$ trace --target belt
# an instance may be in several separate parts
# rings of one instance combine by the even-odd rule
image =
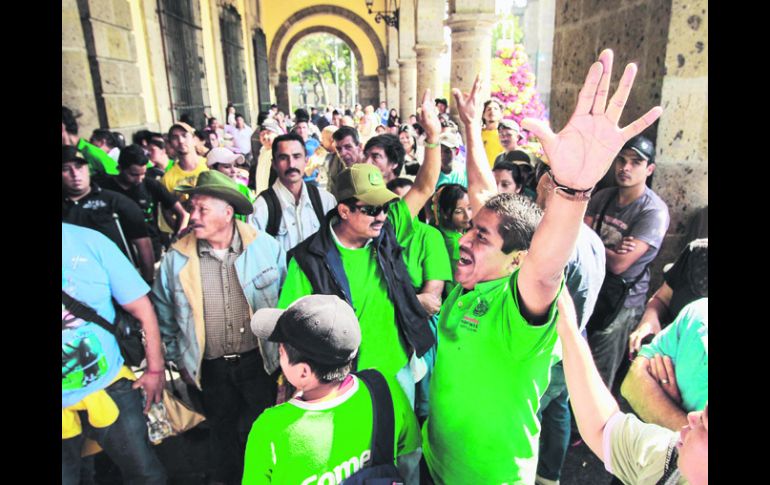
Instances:
[[[252,356],[258,349],[254,349],[243,353],[239,353],[227,354],[222,356],[217,359],[211,359],[214,360],[222,359],[228,363],[235,365],[239,364],[242,357],[244,358]]]

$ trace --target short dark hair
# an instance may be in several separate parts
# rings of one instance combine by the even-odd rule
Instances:
[[[308,155],[306,149],[305,143],[301,136],[293,132],[289,132],[291,133],[280,135],[275,138],[272,144],[272,159],[277,161],[278,152],[278,148],[280,143],[288,141],[294,141],[299,142],[305,152],[306,158]]]
[[[448,103],[446,99],[444,98],[436,98],[434,101],[435,104],[442,104],[446,107],[448,107]]]
[[[104,129],[96,129],[92,131],[91,140],[96,140],[104,142],[109,148],[114,148],[116,145],[113,133],[111,131]]]
[[[126,143],[125,136],[121,133],[117,131],[113,131],[112,133],[115,144],[116,147],[122,150],[126,145]]]
[[[286,342],[282,342],[288,362],[293,365],[300,363],[304,363],[308,365],[315,376],[321,383],[326,384],[342,380],[356,368],[358,354],[350,361],[342,365],[332,365],[320,363],[306,356]]]
[[[147,140],[148,145],[153,145],[161,149],[166,149],[166,143],[164,138],[162,134],[158,133],[152,133]]]
[[[136,132],[132,135],[132,143],[141,145],[143,141],[144,142],[148,142],[152,137],[155,134],[149,130],[144,129]]]
[[[389,163],[395,163],[396,167],[394,171],[395,175],[399,174],[404,163],[405,151],[398,138],[398,137],[392,134],[382,134],[369,139],[364,148],[364,152],[368,152],[372,148],[377,147],[383,150],[388,159]]]
[[[342,141],[346,137],[350,136],[353,140],[357,146],[360,142],[358,131],[354,128],[349,126],[342,126],[334,132],[332,136],[333,140],[338,141]]]
[[[413,186],[414,182],[411,180],[403,177],[399,177],[389,181],[386,185],[387,189],[393,191],[396,189]]]
[[[482,122],[486,124],[486,122],[483,116],[486,109],[491,103],[496,103],[499,107],[502,112],[505,108],[503,104],[499,99],[495,98],[491,98],[484,102],[482,112]]]
[[[78,124],[76,120],[76,116],[73,114],[72,110],[67,107],[62,106],[62,123],[64,124],[66,132],[73,135],[78,135]]]
[[[451,216],[456,206],[457,202],[467,194],[467,189],[459,184],[452,183],[442,185],[439,189],[437,200],[437,205],[436,210],[439,217],[439,222],[446,221],[446,222],[451,221]]]
[[[493,167],[493,171],[500,170],[505,170],[510,171],[513,179],[517,186],[522,188],[528,185],[533,174],[533,170],[530,165],[518,164],[504,160],[495,164]]]
[[[131,166],[135,165],[142,166],[146,166],[148,162],[148,158],[145,154],[143,149],[138,145],[132,144],[122,149],[118,158],[118,165],[120,169],[126,169]]]
[[[257,118],[257,125],[261,126],[264,122],[269,116],[269,111],[260,111]]]
[[[310,118],[308,111],[302,108],[299,108],[294,111],[295,118],[298,120],[300,119],[304,119],[306,120]]]
[[[530,198],[519,194],[501,193],[493,196],[484,204],[483,208],[494,212],[500,219],[498,231],[503,240],[502,252],[508,254],[517,250],[525,250],[529,249],[535,231],[540,222],[543,212]]]
[[[340,114],[338,110],[336,109],[335,108],[332,112],[333,117],[335,115],[339,116]]]
[[[236,112],[235,115],[236,120],[239,117],[244,118],[245,121],[245,118],[243,114],[241,113]]]

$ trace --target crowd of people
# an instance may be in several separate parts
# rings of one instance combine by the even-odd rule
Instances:
[[[119,133],[97,128],[87,141],[78,134],[77,114],[62,106],[62,293],[112,323],[124,311],[141,322],[147,358],[139,368],[126,365],[113,334],[62,302],[62,481],[75,485],[94,473],[84,450],[95,441],[120,468],[125,483],[166,483],[167,476],[148,438],[143,414],[160,401],[169,367],[199,399],[210,430],[208,483],[361,483],[375,477],[409,484],[558,483],[570,443],[580,438],[622,483],[708,483],[708,232],[699,231],[664,276],[664,284],[647,300],[651,269],[669,226],[668,207],[647,183],[655,170],[655,145],[641,134],[662,114],[657,106],[624,128],[617,126],[637,69],[627,65],[617,90],[608,101],[613,54],[606,49],[590,68],[569,124],[556,134],[545,121],[506,119],[500,101],[478,99],[484,81],[477,77],[469,94],[454,90],[454,119],[447,100],[425,93],[418,111],[404,120],[383,101],[379,106],[297,109],[290,118],[274,106],[260,114],[254,128],[229,104],[221,122],[208,114],[203,127],[184,116],[164,133],[139,130],[128,145]],[[635,413],[619,412],[618,388]],[[526,133],[540,145],[525,144]]]

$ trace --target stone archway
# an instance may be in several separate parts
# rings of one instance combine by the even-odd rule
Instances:
[[[288,58],[295,45],[303,38],[309,35],[319,33],[327,33],[335,36],[347,44],[355,56],[356,61],[357,73],[359,81],[359,100],[360,98],[360,80],[364,78],[363,59],[362,55],[359,49],[348,35],[341,31],[335,28],[327,26],[314,26],[303,30],[294,35],[288,42],[282,53],[281,57],[279,77],[280,97],[276,92],[279,108],[288,110],[289,104],[288,65]]]
[[[359,67],[358,92],[358,100],[364,106],[368,104],[377,106],[380,99],[380,81],[385,82],[384,76],[387,64],[386,52],[375,31],[362,17],[352,11],[342,7],[330,5],[317,5],[305,9],[292,15],[282,23],[272,40],[268,57],[268,61],[271,68],[271,79],[274,84],[276,99],[279,108],[285,111],[289,109],[288,94],[288,79],[285,62],[294,43],[304,36],[314,32],[324,32],[320,30],[312,30],[318,28],[332,28],[325,26],[310,27],[293,36],[281,54],[280,47],[290,28],[302,20],[315,15],[334,15],[348,20],[357,25],[366,36],[375,51],[377,60],[377,75],[363,76],[363,64],[357,47],[350,41],[347,35],[334,34],[344,40],[354,51]]]

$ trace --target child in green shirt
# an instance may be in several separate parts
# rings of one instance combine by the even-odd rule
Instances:
[[[285,403],[265,411],[254,423],[247,442],[243,480],[244,484],[271,483],[294,484],[338,483],[371,464],[373,415],[372,397],[368,389],[351,371],[355,365],[361,338],[359,324],[352,307],[335,295],[310,295],[299,299],[285,310],[261,309],[252,317],[251,328],[258,337],[279,343],[280,362],[283,375],[298,391],[293,398]],[[395,430],[393,455],[400,474],[408,484],[417,480],[419,460],[421,456],[420,437],[416,418],[402,389],[388,380],[394,411]]]

